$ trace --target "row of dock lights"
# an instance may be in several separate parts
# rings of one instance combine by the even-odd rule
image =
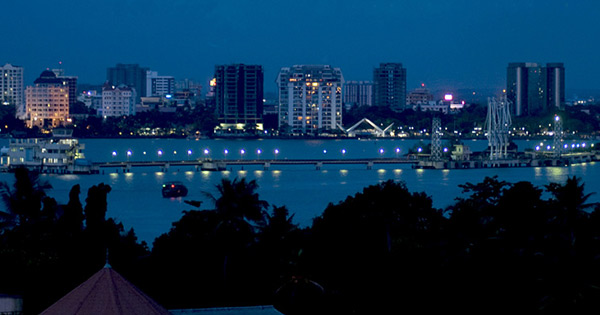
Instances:
[[[242,158],[248,152],[244,149],[240,149],[239,153]],[[133,150],[127,150],[126,153],[127,158],[130,158],[133,154]],[[157,154],[159,157],[163,156],[165,152],[161,149],[157,150]],[[211,152],[209,149],[204,149],[203,154],[208,157]],[[228,149],[224,149],[223,153],[226,159],[230,152]],[[264,152],[260,149],[256,149],[256,153],[259,159],[260,155]],[[187,153],[188,157],[191,157],[193,154],[193,150],[189,149],[188,148]],[[383,148],[378,149],[378,154],[382,155],[386,152]],[[274,149],[275,158],[279,155],[280,151],[279,149]],[[401,148],[395,148],[394,151],[397,155],[401,152]],[[344,157],[348,151],[345,149],[341,149],[341,153]],[[112,157],[117,157],[118,154],[117,151],[112,151]],[[327,149],[323,149],[323,154],[327,154]],[[418,147],[418,152],[422,151],[422,147]],[[173,154],[176,155],[178,151],[173,151]],[[144,150],[143,155],[145,155],[148,153]],[[447,148],[444,148],[444,152],[447,152]]]
[[[565,149],[570,149],[568,148],[575,149],[582,148],[586,148],[586,143],[580,143],[582,144],[576,143],[572,143],[569,147],[569,144],[564,144],[563,147]],[[544,148],[544,144],[542,143],[541,142],[539,146],[538,144],[535,148],[536,152],[537,151],[543,150],[541,149]],[[553,149],[551,145],[546,145],[546,150],[551,150]],[[593,147],[593,144],[591,144],[591,147]]]

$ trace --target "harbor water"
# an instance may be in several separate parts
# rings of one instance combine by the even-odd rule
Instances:
[[[337,203],[369,186],[388,180],[403,181],[411,192],[426,192],[432,198],[434,206],[442,209],[451,204],[462,193],[459,185],[467,182],[478,183],[488,176],[495,176],[508,182],[529,181],[540,187],[551,182],[563,182],[570,176],[582,177],[587,193],[595,192],[600,186],[600,163],[592,162],[560,167],[535,167],[513,168],[433,170],[413,169],[408,164],[394,165],[377,165],[370,170],[364,165],[324,165],[319,171],[308,165],[279,165],[266,171],[260,166],[235,166],[219,172],[197,171],[191,167],[171,167],[164,171],[154,167],[134,167],[128,174],[119,169],[104,168],[99,175],[42,174],[40,179],[49,181],[53,188],[46,193],[61,203],[67,203],[69,191],[73,185],[80,184],[82,193],[80,199],[84,205],[89,187],[102,183],[109,184],[113,189],[108,195],[108,216],[122,222],[126,229],[133,228],[139,239],[145,241],[151,246],[154,238],[169,231],[172,222],[177,221],[185,210],[202,209],[213,209],[209,195],[217,196],[216,186],[223,178],[257,180],[259,196],[271,205],[286,206],[294,216],[294,221],[302,226],[310,225],[313,218],[321,214],[329,203]],[[85,145],[85,157],[94,162],[125,161],[183,160],[208,158],[219,159],[328,159],[394,157],[403,155],[411,148],[427,145],[429,141],[380,139],[359,140],[223,140],[153,139],[80,139]],[[182,181],[189,191],[185,198],[162,198],[161,185],[168,181]],[[517,141],[520,150],[536,148],[544,141]],[[464,141],[474,151],[482,151],[488,143],[482,140],[472,141]],[[8,173],[1,173],[0,181],[12,183],[15,175]],[[200,209],[189,206],[184,200],[203,201]],[[600,201],[600,197],[595,193],[589,201],[595,202]]]

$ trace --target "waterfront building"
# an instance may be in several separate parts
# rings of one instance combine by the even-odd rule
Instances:
[[[264,75],[262,66],[258,65],[232,64],[230,65],[215,65],[214,95],[219,124],[219,130],[225,132],[233,132],[245,130],[249,128],[263,130],[263,95]]]
[[[381,63],[379,67],[374,69],[373,76],[373,105],[378,106],[382,106],[390,108],[395,111],[403,111],[406,107],[406,69],[402,67],[402,63]]]
[[[565,99],[565,71],[563,63],[548,63],[545,67],[537,63],[509,63],[507,70],[507,86],[506,90],[507,98],[512,104],[512,111],[515,116],[525,116],[534,115],[546,112],[553,109],[559,109],[564,107]]]
[[[279,129],[288,128],[292,134],[318,134],[322,131],[330,131],[338,129],[342,123],[342,89],[344,81],[341,69],[332,67],[328,65],[295,65],[290,68],[281,68],[277,80],[279,91]]]
[[[412,105],[428,103],[433,101],[434,100],[434,96],[430,91],[430,90],[424,87],[422,87],[414,90],[409,93],[407,97],[407,105]]]
[[[41,74],[34,82],[34,86],[27,87],[25,91],[26,97],[26,125],[30,128],[34,126],[51,129],[60,126],[70,124],[69,111],[69,102],[68,85],[65,81],[57,77],[55,73],[49,70],[45,70]]]
[[[159,76],[157,71],[146,71],[146,97],[160,97],[168,95],[172,95],[176,92],[175,85],[175,80],[173,76]]]
[[[135,115],[136,111],[135,101],[136,97],[135,89],[123,84],[116,86],[112,85],[107,82],[103,87],[102,92],[102,108],[98,111],[98,115],[102,116],[103,118],[119,116],[124,116]]]
[[[346,109],[348,109],[354,106],[373,106],[373,82],[369,81],[349,81],[344,83],[343,90],[343,102]]]
[[[18,118],[24,119],[26,113],[25,109],[24,88],[24,72],[23,67],[12,65],[8,63],[1,67],[0,68],[0,103],[4,106],[14,106]]]
[[[136,96],[135,100],[136,104],[140,102],[140,98],[147,95],[146,87],[147,83],[146,76],[150,68],[141,67],[137,64],[122,64],[118,63],[115,67],[109,67],[107,70],[107,80],[111,85],[118,86],[123,84],[135,89]]]
[[[72,136],[73,129],[55,128],[52,133],[52,137],[40,138],[14,138],[10,139],[7,155],[3,158],[0,166],[0,170],[5,171],[21,167],[23,167],[40,172],[61,173],[91,173],[95,171],[89,162],[85,158],[84,153],[85,145]]]

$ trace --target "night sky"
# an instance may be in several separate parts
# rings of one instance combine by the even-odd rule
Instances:
[[[346,80],[372,80],[372,70],[381,62],[401,62],[407,68],[408,90],[425,83],[432,89],[502,89],[505,85],[507,63],[516,61],[537,62],[565,62],[568,99],[573,89],[600,89],[600,47],[599,32],[600,0],[524,0],[514,1],[448,0],[360,1],[356,0],[330,1],[293,1],[271,0],[235,1],[227,0],[82,0],[20,0],[2,2],[0,64],[9,63],[25,67],[26,85],[30,85],[43,69],[57,67],[60,60],[67,75],[78,75],[80,83],[102,84],[106,78],[106,68],[117,63],[136,63],[177,79],[189,78],[205,83],[212,75],[215,64],[242,63],[263,65],[265,70],[265,90],[274,92],[277,73],[280,68],[297,64],[329,64],[341,68]]]

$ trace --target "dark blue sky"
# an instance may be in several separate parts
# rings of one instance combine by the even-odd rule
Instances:
[[[249,1],[205,0],[20,0],[2,2],[0,64],[9,63],[25,66],[27,86],[47,67],[56,67],[60,60],[68,75],[78,75],[81,83],[102,83],[106,76],[106,68],[117,63],[137,63],[178,79],[189,78],[204,82],[211,77],[215,64],[237,63],[260,64],[264,66],[266,90],[275,90],[275,79],[279,68],[296,64],[329,64],[341,68],[346,80],[372,80],[372,69],[381,62],[402,62],[407,69],[408,89],[416,88],[422,81],[433,89],[486,88],[502,89],[505,84],[507,63],[515,61],[565,62],[567,89],[600,89],[600,25],[597,21],[600,11],[600,0],[520,0],[516,1],[448,0],[360,1],[356,0],[318,1],[253,0]]]

